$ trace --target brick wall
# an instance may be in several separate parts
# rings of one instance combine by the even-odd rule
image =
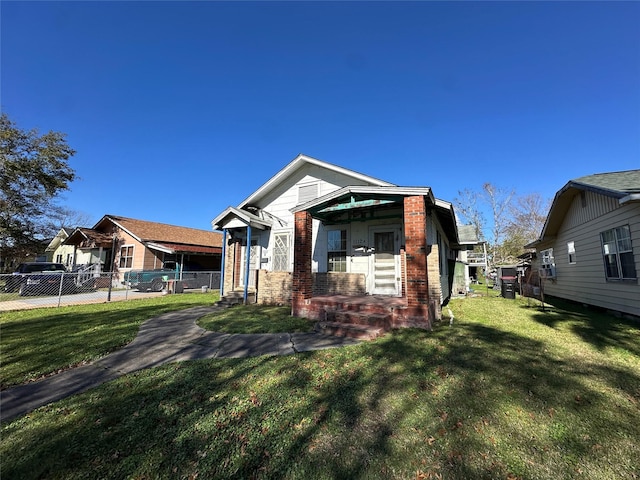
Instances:
[[[441,304],[440,300],[442,296],[440,278],[440,254],[438,244],[430,245],[430,251],[427,257],[428,290],[430,314],[433,320],[441,320]]]
[[[292,294],[292,272],[272,272],[265,270],[259,270],[257,273],[257,303],[262,304],[274,305],[291,304]]]
[[[326,273],[316,273],[312,274],[313,278],[313,289],[312,291],[314,296],[321,295],[334,295],[338,294],[349,295],[366,295],[366,278],[364,274],[347,273],[339,272],[328,272]]]
[[[427,278],[427,272],[426,213],[426,204],[424,196],[413,196],[404,198],[405,247],[406,293],[408,306],[423,306],[429,304],[429,298]]]
[[[226,249],[225,257],[224,274],[224,289],[225,293],[230,293],[233,289],[234,274],[235,270],[236,248],[239,244],[236,242],[230,242],[228,241]]]
[[[294,225],[295,238],[294,247],[294,269],[292,281],[292,316],[305,317],[308,309],[309,301],[312,295],[313,281],[311,269],[312,261],[312,220],[311,215],[307,212],[295,212]]]

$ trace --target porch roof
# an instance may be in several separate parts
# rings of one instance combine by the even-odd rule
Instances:
[[[366,208],[394,203],[399,203],[407,196],[421,195],[427,196],[433,204],[435,201],[430,187],[408,187],[386,186],[347,186],[313,200],[295,207],[290,210],[294,213],[301,211],[309,211],[313,217],[323,219],[328,215],[337,212],[361,208]]]
[[[161,243],[154,242],[144,243],[148,248],[170,254],[186,253],[189,254],[222,254],[222,248],[220,247],[189,245],[165,242]]]
[[[325,221],[330,221],[341,213],[358,209],[370,209],[378,207],[400,206],[406,196],[425,196],[435,211],[438,219],[451,243],[453,248],[460,247],[456,225],[455,214],[451,203],[438,199],[434,197],[431,188],[427,187],[372,186],[347,186],[311,201],[297,206],[291,209],[292,213],[307,211],[315,218]]]
[[[63,243],[67,245],[75,245],[81,248],[87,248],[110,247],[113,245],[113,236],[107,233],[83,227],[77,227],[68,237]]]
[[[229,207],[224,211],[212,220],[212,226],[214,230],[220,230],[245,226],[249,226],[263,230],[270,228],[273,222],[270,218],[263,218],[250,212],[233,207]]]

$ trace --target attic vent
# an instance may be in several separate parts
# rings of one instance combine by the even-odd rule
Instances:
[[[309,185],[299,186],[298,195],[298,204],[302,204],[308,202],[317,198],[318,196],[318,184],[311,184]]]

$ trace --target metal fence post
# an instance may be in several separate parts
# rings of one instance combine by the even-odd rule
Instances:
[[[107,299],[108,302],[111,301],[112,286],[113,278],[113,272],[110,272],[109,275],[109,283]]]
[[[65,273],[63,272],[60,277],[59,291],[58,294],[58,303],[57,307],[60,307],[63,288],[63,284],[64,278]]]

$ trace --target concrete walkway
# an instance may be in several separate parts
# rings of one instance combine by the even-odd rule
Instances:
[[[207,331],[196,325],[196,320],[206,314],[218,311],[220,307],[199,307],[168,313],[144,322],[136,338],[125,347],[91,364],[71,369],[36,382],[20,385],[0,392],[0,421],[4,423],[29,412],[39,407],[82,392],[123,375],[139,370],[158,366],[167,363],[206,358],[237,358],[267,355],[285,355],[357,344],[359,340],[324,335],[317,333],[241,334],[224,334]]]

